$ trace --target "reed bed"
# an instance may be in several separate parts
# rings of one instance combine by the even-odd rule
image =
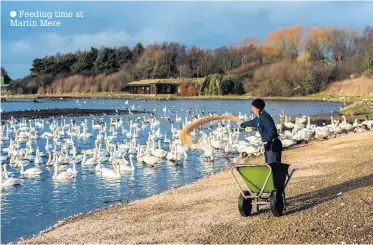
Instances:
[[[202,125],[212,121],[220,120],[224,120],[239,121],[239,120],[236,116],[230,115],[219,115],[217,116],[212,116],[200,118],[185,126],[183,128],[179,135],[181,142],[189,148],[191,146],[192,142],[190,135],[191,132],[195,129]]]

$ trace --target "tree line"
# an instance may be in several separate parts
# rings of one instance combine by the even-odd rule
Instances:
[[[205,78],[203,83],[193,84],[184,83],[183,88],[184,94],[200,95],[205,94],[253,93],[266,96],[279,95],[285,96],[310,94],[325,89],[328,84],[334,81],[345,79],[353,75],[357,76],[363,74],[372,75],[373,65],[373,28],[368,25],[362,33],[344,28],[332,27],[317,27],[307,28],[303,26],[293,26],[288,28],[282,28],[268,34],[265,42],[261,43],[254,37],[244,37],[238,45],[231,44],[215,49],[203,49],[194,45],[188,47],[183,44],[176,42],[153,43],[145,47],[140,43],[131,48],[130,46],[91,48],[87,50],[64,54],[58,53],[33,60],[29,75],[24,78],[12,81],[10,88],[13,93],[56,93],[79,92],[120,91],[121,87],[131,81],[146,79],[181,78]]]

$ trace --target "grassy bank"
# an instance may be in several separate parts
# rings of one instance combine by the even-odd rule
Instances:
[[[174,94],[168,95],[170,94],[147,95],[131,94],[127,93],[109,92],[98,92],[96,93],[74,93],[52,94],[36,95],[38,94],[19,94],[11,95],[3,94],[2,97],[5,98],[67,98],[93,98],[108,99],[112,98],[129,99],[152,99],[156,100],[169,99],[182,99],[201,100],[205,99],[209,100],[214,99],[225,99],[229,100],[238,99],[252,99],[258,97],[251,95],[246,94],[244,95],[233,95],[211,96],[183,96]],[[305,100],[326,101],[330,101],[351,103],[355,101],[359,101],[363,99],[368,99],[373,97],[371,96],[340,96],[320,93],[306,96],[301,96],[285,97],[281,96],[271,97],[265,97],[262,99],[269,100]]]

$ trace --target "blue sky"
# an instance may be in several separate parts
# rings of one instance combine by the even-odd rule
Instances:
[[[298,24],[311,27],[320,25],[353,28],[361,33],[367,24],[373,25],[373,2],[242,2],[70,2],[7,2],[1,1],[1,44],[2,52],[1,63],[13,80],[28,75],[34,58],[57,53],[73,52],[94,47],[108,46],[112,47],[127,45],[132,47],[139,41],[146,45],[156,42],[169,41],[177,41],[187,45],[194,44],[203,48],[218,48],[232,42],[237,43],[245,36],[255,36],[264,41],[268,33],[280,28],[287,27]],[[46,12],[53,11],[83,12],[83,18],[74,18],[61,20],[61,27],[10,27],[11,18],[9,12],[23,10],[29,12],[42,11]],[[31,18],[18,19],[27,20]]]

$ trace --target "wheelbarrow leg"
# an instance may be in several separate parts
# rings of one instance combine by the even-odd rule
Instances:
[[[284,189],[282,193],[283,197],[284,207],[284,211],[286,211],[286,208],[288,204],[286,200],[285,189]]]
[[[284,185],[283,194],[282,192],[283,196],[284,206],[284,210],[286,210],[286,207],[288,204],[286,200],[285,190],[288,183],[289,182],[292,175],[296,169],[294,169],[289,173],[291,174],[287,174],[287,179]]]

